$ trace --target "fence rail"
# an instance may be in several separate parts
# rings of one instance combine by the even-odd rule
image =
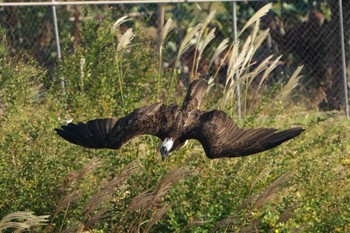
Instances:
[[[3,6],[57,6],[78,5],[99,5],[120,4],[161,4],[182,3],[196,3],[217,2],[232,2],[232,0],[135,0],[129,1],[131,0],[109,1],[105,1],[101,0],[103,1],[68,1],[60,2],[62,1],[42,2],[2,2],[0,3],[0,7]],[[244,2],[244,0],[236,0],[233,2]],[[250,0],[253,1],[262,1],[260,0]]]

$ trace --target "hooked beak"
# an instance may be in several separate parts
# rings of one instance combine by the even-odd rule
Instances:
[[[169,152],[166,147],[162,146],[160,149],[160,152],[162,156],[162,160],[164,161],[165,159],[169,154]]]

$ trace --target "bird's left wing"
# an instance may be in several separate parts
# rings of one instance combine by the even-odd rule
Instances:
[[[186,139],[197,139],[202,145],[208,157],[212,159],[226,157],[236,157],[250,155],[270,149],[290,139],[299,135],[304,129],[297,127],[278,132],[277,129],[271,128],[244,129],[237,126],[232,119],[223,112],[218,110],[214,110],[209,112],[204,112],[199,118],[198,124],[185,135]]]
[[[88,121],[87,123],[70,123],[61,127],[60,129],[55,129],[56,131],[61,137],[70,142],[88,148],[103,148],[118,149],[125,143],[133,137],[143,134],[148,134],[156,136],[163,140],[167,135],[170,125],[173,120],[178,105],[171,105],[167,106],[161,103],[156,103],[139,108],[124,117],[119,119],[113,118],[96,119]]]

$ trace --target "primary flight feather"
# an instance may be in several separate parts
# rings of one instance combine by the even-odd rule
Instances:
[[[118,149],[125,143],[134,137],[144,134],[148,134],[156,136],[162,140],[162,144],[160,150],[163,160],[173,151],[184,145],[187,140],[192,139],[196,139],[201,143],[208,158],[212,159],[216,158],[245,156],[268,150],[282,143],[299,135],[305,129],[297,127],[282,131],[272,128],[242,129],[237,126],[232,119],[223,112],[218,110],[206,111],[199,110],[200,103],[208,88],[208,84],[206,80],[202,79],[197,79],[191,83],[184,101],[181,107],[175,104],[167,105],[159,103],[144,106],[119,119],[113,118],[107,118],[90,120],[86,123],[70,123],[61,127],[60,129],[55,129],[61,137],[70,142],[84,147],[97,149],[101,148]]]

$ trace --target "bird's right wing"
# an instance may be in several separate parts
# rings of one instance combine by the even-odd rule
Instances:
[[[96,119],[91,120],[86,123],[81,122],[76,124],[72,123],[63,126],[59,129],[55,129],[61,137],[70,142],[88,148],[103,148],[118,149],[125,143],[133,137],[143,134],[148,134],[156,136],[163,140],[167,135],[170,126],[175,116],[178,106],[176,105],[171,105],[167,106],[161,103],[156,103],[139,108],[124,117],[119,119],[113,118]]]
[[[190,131],[185,135],[186,139],[197,139],[202,145],[208,157],[212,159],[226,157],[236,157],[250,155],[270,149],[290,139],[299,135],[304,129],[297,127],[278,132],[277,129],[271,128],[265,128],[247,129],[239,128],[230,117],[229,117],[223,112],[218,110],[214,110],[209,112],[205,112],[200,116],[198,124]]]

